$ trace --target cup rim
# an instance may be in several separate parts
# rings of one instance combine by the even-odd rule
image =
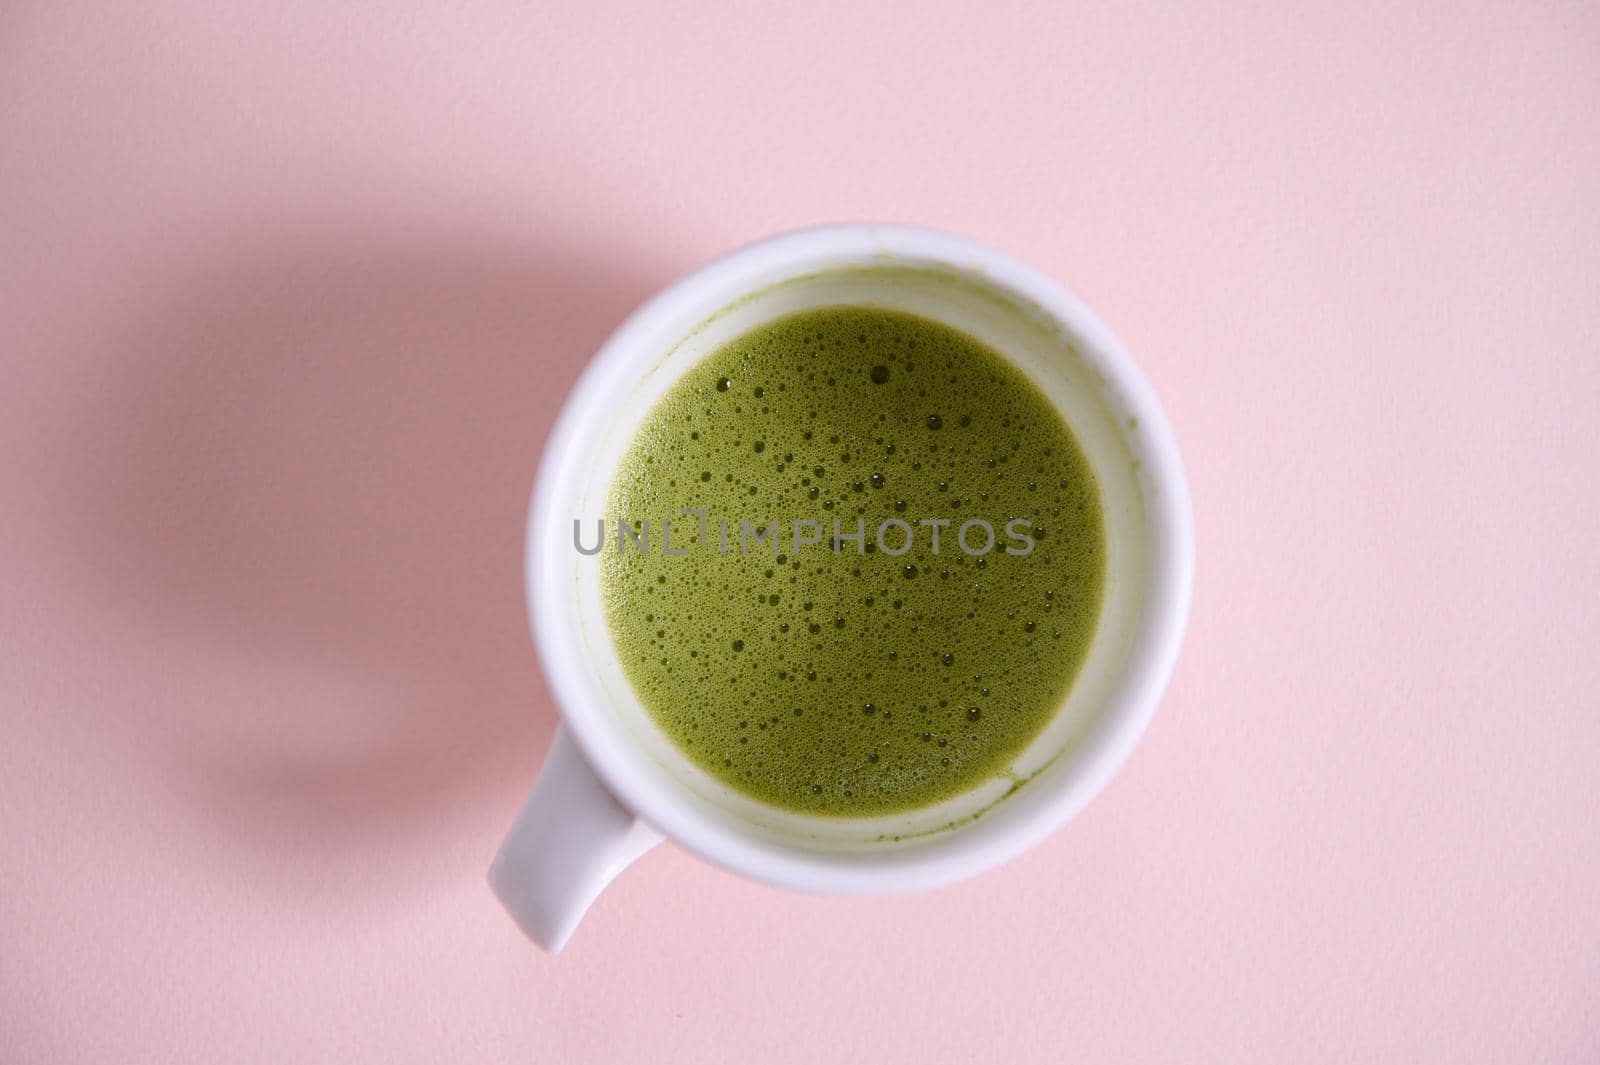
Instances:
[[[565,725],[599,779],[632,813],[698,856],[758,881],[807,891],[842,894],[880,894],[934,887],[975,874],[1018,855],[1059,828],[1098,792],[1126,759],[1150,721],[1175,664],[1188,616],[1194,565],[1193,524],[1187,483],[1175,440],[1156,396],[1118,340],[1089,309],[1049,277],[988,246],[943,231],[900,225],[849,223],[802,228],[763,239],[714,259],[667,286],[640,306],[603,343],[574,384],[546,441],[533,491],[525,537],[525,590],[535,648]],[[643,752],[603,720],[600,702],[579,662],[583,654],[572,619],[543,602],[540,590],[562,580],[561,537],[539,533],[556,528],[556,489],[577,474],[578,432],[591,410],[604,409],[629,369],[653,352],[649,344],[669,324],[696,313],[713,293],[752,290],[744,279],[825,258],[842,264],[884,255],[975,268],[981,280],[1029,301],[1087,343],[1139,422],[1146,517],[1146,573],[1143,603],[1120,675],[1124,685],[1096,715],[1097,727],[1078,753],[1077,771],[1054,780],[1032,780],[1022,790],[1030,801],[1001,803],[968,825],[931,837],[915,847],[859,855],[816,851],[729,831],[654,774],[635,770]]]

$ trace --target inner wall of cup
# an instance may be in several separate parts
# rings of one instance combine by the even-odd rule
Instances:
[[[587,452],[588,458],[571,514],[589,524],[604,517],[613,533],[618,517],[660,519],[668,515],[613,515],[605,507],[613,472],[649,410],[684,373],[723,342],[781,316],[808,309],[841,304],[880,306],[935,319],[984,341],[1026,373],[1065,416],[1097,475],[1107,528],[1107,582],[1100,620],[1086,660],[1063,704],[1034,741],[1014,759],[1008,771],[937,805],[895,814],[860,818],[820,817],[780,810],[737,793],[702,772],[656,727],[626,679],[609,637],[600,592],[598,559],[571,551],[575,615],[589,670],[611,713],[645,756],[645,770],[659,773],[730,830],[754,833],[785,845],[839,853],[901,846],[967,825],[1042,772],[1070,772],[1075,743],[1084,735],[1121,672],[1138,618],[1143,584],[1145,513],[1139,482],[1135,434],[1115,392],[1065,325],[969,274],[938,264],[884,264],[843,267],[776,283],[713,312],[681,336],[662,336],[655,359],[640,358],[638,379],[615,402]],[[570,526],[548,534],[570,539]]]

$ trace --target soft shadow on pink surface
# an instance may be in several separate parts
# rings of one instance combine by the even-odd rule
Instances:
[[[117,616],[172,655],[173,670],[240,676],[237,703],[211,706],[175,696],[133,726],[166,762],[180,800],[268,865],[311,849],[362,855],[494,791],[484,783],[519,770],[532,782],[532,758],[555,721],[525,629],[521,557],[525,507],[543,440],[569,386],[602,339],[663,277],[551,247],[496,246],[357,235],[204,257],[158,286],[120,345],[119,376],[104,383],[96,414],[75,445],[83,460],[81,533],[88,562]]]

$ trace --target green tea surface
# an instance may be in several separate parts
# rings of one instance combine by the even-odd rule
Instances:
[[[1089,648],[1103,597],[1105,544],[1100,498],[1089,466],[1063,418],[1029,379],[980,341],[930,320],[877,308],[847,306],[801,312],[740,336],[704,357],[649,413],[614,475],[602,527],[591,514],[575,531],[575,542],[597,553],[606,618],[626,675],[656,724],[707,774],[750,797],[781,808],[823,815],[867,816],[933,804],[1003,772],[1061,704]]]

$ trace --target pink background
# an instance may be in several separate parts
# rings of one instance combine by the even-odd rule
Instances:
[[[1590,3],[920,5],[874,12],[807,5],[388,3],[18,3],[0,13],[0,1054],[4,1062],[874,1061],[1589,1062],[1600,1060],[1600,425],[1600,9]],[[524,635],[518,543],[530,476],[554,410],[588,354],[638,300],[716,252],[801,223],[868,218],[933,224],[984,240],[1056,275],[1116,328],[1167,405],[1192,475],[1200,559],[1191,632],[1162,713],[1122,776],[1078,820],[1019,862],[924,897],[860,901],[803,897],[744,882],[663,846],[616,882],[557,960],[524,943],[482,883],[487,862],[547,748],[556,718]]]

